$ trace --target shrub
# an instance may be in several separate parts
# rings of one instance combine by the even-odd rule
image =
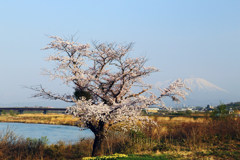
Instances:
[[[211,112],[210,117],[213,119],[225,119],[228,115],[229,117],[229,111],[227,109],[227,105],[226,105],[222,103],[218,106],[218,107]]]
[[[47,136],[43,136],[39,139],[35,138],[29,138],[31,137],[26,138],[26,141],[31,144],[35,145],[39,143],[45,145],[47,145],[49,142],[49,138],[48,140]]]
[[[176,113],[172,113],[172,115],[182,115],[183,116],[187,114],[184,112],[180,112],[182,111]]]
[[[2,110],[2,112],[5,116],[6,115],[6,111],[4,110]]]
[[[11,116],[14,116],[13,110],[9,110],[11,111],[9,112]]]
[[[192,113],[192,111],[190,110],[186,110],[186,114],[190,116]]]

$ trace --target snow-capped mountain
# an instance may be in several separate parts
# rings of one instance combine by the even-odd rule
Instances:
[[[185,78],[187,79],[183,79],[183,82],[194,91],[212,91],[217,90],[225,92],[229,92],[209,82],[208,81],[201,78]],[[164,88],[168,86],[175,81],[175,80],[170,79],[172,80],[170,80],[163,82],[157,82],[155,85],[155,87]]]
[[[182,103],[189,105],[200,105],[204,106],[208,104],[217,105],[221,102],[220,101],[224,103],[232,100],[232,96],[231,95],[228,91],[217,86],[211,83],[204,79],[200,78],[185,78],[187,79],[183,79],[183,81],[187,86],[191,88],[192,92],[188,92],[189,94],[187,97],[186,101],[182,101]],[[168,86],[173,82],[176,80],[167,80],[169,81],[161,82],[157,82],[155,85],[156,88],[164,88]]]
[[[185,80],[184,78],[184,83],[194,91],[218,91],[229,92],[225,90],[205,80],[201,78],[186,78]]]

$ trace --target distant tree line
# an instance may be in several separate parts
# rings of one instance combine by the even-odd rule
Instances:
[[[240,102],[232,102],[228,104],[226,104],[228,108],[236,109],[240,110]]]

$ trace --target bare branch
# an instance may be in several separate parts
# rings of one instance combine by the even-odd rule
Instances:
[[[62,100],[62,101],[74,103],[75,101],[73,97],[73,96],[65,94],[63,95],[55,94],[50,91],[46,91],[43,87],[42,89],[42,85],[38,85],[40,86],[35,86],[27,87],[29,86],[24,86],[24,88],[26,88],[36,91],[37,93],[32,95],[31,97],[33,98],[40,97],[45,99],[56,100]]]

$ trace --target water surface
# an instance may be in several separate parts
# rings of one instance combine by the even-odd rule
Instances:
[[[1,122],[0,125],[0,131],[6,130],[9,125],[12,131],[13,129],[15,134],[24,138],[30,137],[39,139],[43,136],[47,136],[50,142],[50,144],[52,143],[56,143],[60,140],[73,143],[77,141],[81,138],[94,138],[94,134],[88,129],[86,130],[80,131],[80,128],[75,126],[59,125],[39,124],[21,123],[17,123]]]

